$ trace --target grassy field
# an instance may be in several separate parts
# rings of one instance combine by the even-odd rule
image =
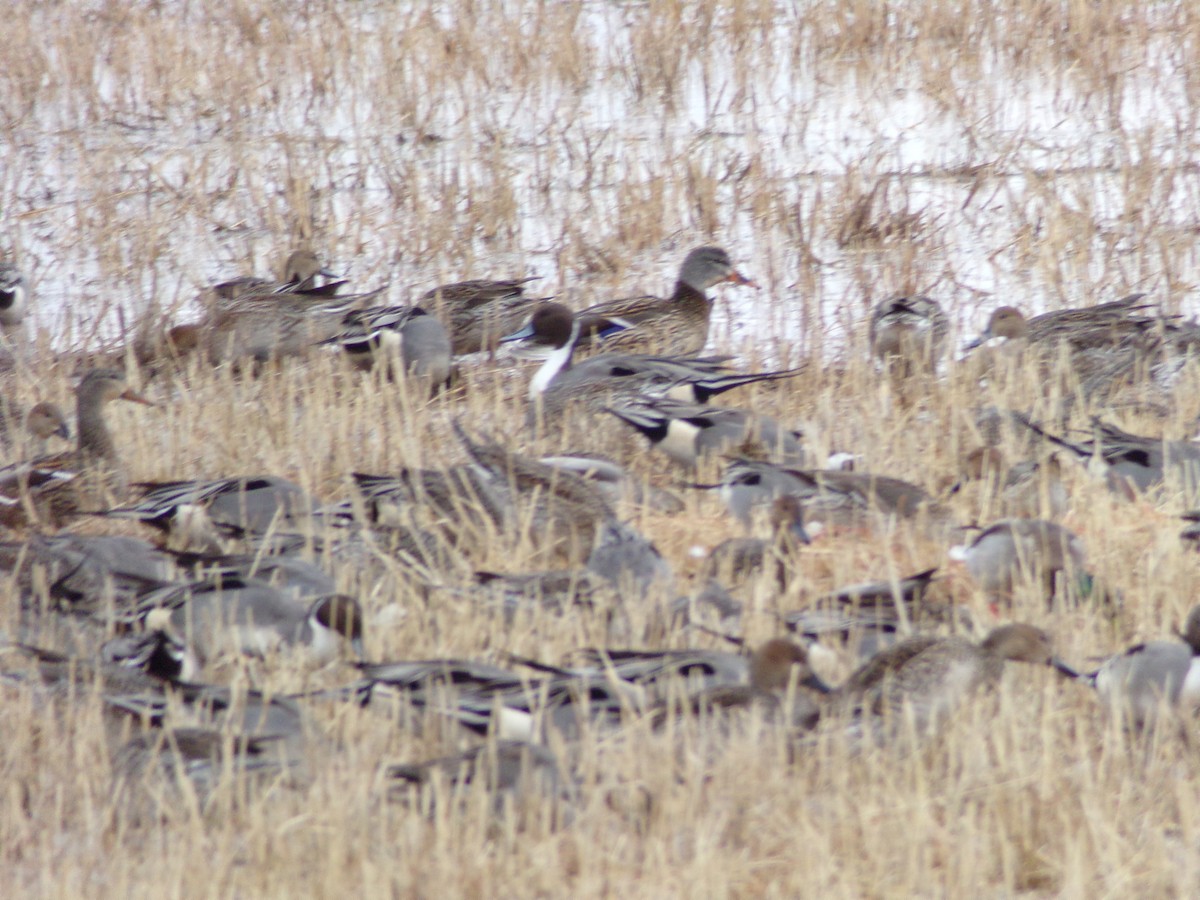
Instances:
[[[1187,4],[972,3],[560,2],[122,4],[99,1],[6,6],[9,36],[0,78],[0,254],[23,267],[37,297],[22,363],[4,379],[10,397],[68,403],[79,351],[119,350],[143,316],[190,321],[202,286],[245,272],[269,273],[292,245],[309,244],[363,290],[388,283],[387,303],[403,303],[446,280],[541,275],[536,289],[578,307],[625,294],[667,291],[688,248],[716,242],[763,290],[719,289],[709,350],[736,354],[739,366],[805,365],[798,378],[725,396],[804,430],[813,452],[854,451],[863,470],[903,477],[943,496],[980,440],[974,410],[990,403],[1046,416],[1057,399],[1031,371],[987,379],[955,360],[900,403],[866,353],[866,314],[879,299],[918,289],[943,302],[958,346],[1003,302],[1031,311],[1097,303],[1144,290],[1169,313],[1196,314],[1200,10]],[[342,706],[315,711],[329,744],[304,777],[253,789],[230,779],[202,806],[186,795],[163,817],[136,815],[113,790],[113,751],[96,696],[53,706],[28,687],[0,685],[0,880],[9,896],[1012,896],[1194,896],[1200,888],[1200,767],[1191,742],[1171,729],[1135,740],[1111,724],[1087,689],[1025,666],[1011,666],[1003,684],[919,746],[853,752],[834,734],[798,751],[759,722],[721,744],[696,733],[653,734],[642,724],[577,750],[584,787],[571,824],[555,828],[545,815],[493,817],[485,800],[427,815],[389,799],[381,769],[469,745],[455,732],[412,734],[374,711]],[[535,441],[521,425],[528,368],[504,358],[463,363],[464,392],[429,401],[322,353],[251,380],[201,368],[135,381],[160,407],[112,406],[119,446],[134,480],[270,473],[292,478],[326,501],[348,496],[348,474],[463,461],[451,424],[460,416],[525,451],[603,451],[686,500],[681,515],[622,508],[674,564],[680,592],[693,587],[706,549],[741,531],[714,496],[677,487],[684,477],[630,432],[585,426],[591,442]],[[1062,656],[1078,665],[1178,628],[1192,603],[1200,559],[1178,541],[1179,513],[1197,504],[1177,482],[1127,503],[1072,466],[1067,524],[1083,537],[1092,569],[1125,598],[1116,612],[1021,601],[999,616],[1049,629]],[[334,573],[367,607],[371,659],[527,655],[550,660],[604,639],[603,625],[581,612],[522,617],[509,627],[460,600],[429,595],[399,566]],[[900,527],[884,536],[830,532],[802,551],[798,582],[783,596],[766,580],[751,586],[741,627],[751,643],[777,634],[775,615],[840,584],[943,566],[941,588],[988,626],[996,616],[936,538]],[[1130,431],[1187,439],[1198,431],[1200,372],[1188,368],[1170,395],[1130,390],[1103,408],[1077,404],[1073,425],[1098,412]],[[230,665],[210,675],[286,691],[350,681],[350,667]],[[660,598],[627,597],[634,646],[720,646],[712,636],[666,627]],[[470,567],[520,572],[526,561],[500,546],[475,547]],[[996,511],[965,492],[946,499],[963,522],[986,522]],[[15,630],[19,603],[11,587],[0,596],[0,629]],[[850,662],[829,660],[823,674],[836,681]],[[136,531],[87,521],[81,531]]]

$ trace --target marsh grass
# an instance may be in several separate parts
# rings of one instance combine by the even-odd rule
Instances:
[[[947,494],[965,456],[983,442],[973,410],[995,404],[1053,422],[1073,388],[1069,372],[1046,380],[1001,358],[985,370],[947,360],[937,381],[895,388],[870,363],[863,322],[874,302],[901,292],[926,291],[947,306],[957,347],[1000,302],[1035,311],[1147,292],[1169,312],[1195,312],[1198,8],[1183,4],[774,2],[370,3],[121,5],[100,1],[10,6],[0,100],[0,249],[30,276],[39,304],[5,389],[27,404],[49,398],[69,409],[71,378],[90,356],[119,354],[142,322],[194,320],[201,287],[242,272],[272,273],[291,245],[310,244],[360,289],[387,283],[386,303],[402,303],[447,280],[540,274],[535,290],[581,306],[617,295],[668,291],[682,255],[698,243],[721,243],[763,291],[719,290],[709,350],[736,354],[746,369],[804,365],[794,380],[735,391],[727,399],[803,428],[815,456],[851,450],[861,469],[910,479],[945,499],[962,521],[986,524],[994,510],[978,493]],[[642,722],[566,749],[583,784],[569,825],[538,804],[497,814],[479,790],[454,803],[438,787],[403,802],[388,795],[383,766],[435,757],[472,743],[453,726],[414,730],[390,707],[315,706],[324,740],[303,775],[259,782],[228,772],[209,797],[159,779],[151,806],[127,804],[112,777],[114,749],[140,726],[109,734],[94,694],[49,702],[21,684],[0,683],[0,859],[8,895],[866,896],[1196,894],[1200,808],[1192,726],[1131,738],[1107,721],[1086,689],[1013,665],[999,691],[965,710],[934,738],[856,751],[833,734],[797,750],[760,722],[723,744],[693,724],[659,735]],[[325,501],[348,496],[349,474],[464,461],[451,426],[456,417],[527,452],[604,452],[664,488],[688,479],[614,422],[585,421],[563,438],[533,439],[522,425],[528,366],[479,358],[464,363],[461,393],[432,401],[320,352],[249,379],[189,362],[133,377],[161,406],[112,405],[110,417],[135,480],[268,473],[291,477]],[[1078,663],[1170,632],[1192,603],[1199,562],[1178,542],[1176,514],[1196,504],[1194,490],[1174,482],[1126,504],[1071,465],[1068,524],[1085,539],[1092,569],[1125,596],[1119,609],[1050,608],[1024,595],[1000,615],[1050,628],[1064,657]],[[369,609],[371,658],[534,656],[551,660],[609,638],[605,616],[584,610],[487,617],[456,593],[429,589],[383,552],[333,572]],[[876,535],[830,532],[802,552],[797,582],[783,595],[764,579],[747,589],[742,630],[751,643],[777,633],[776,616],[837,585],[943,566],[940,588],[988,624],[994,614],[946,554],[947,541],[901,526]],[[686,491],[681,515],[622,508],[674,564],[681,589],[695,586],[706,550],[739,531],[710,492]],[[1134,387],[1100,404],[1074,403],[1067,425],[1099,412],[1132,432],[1190,438],[1200,411],[1194,364],[1169,395]],[[675,627],[656,600],[627,596],[623,642],[656,647],[714,643],[714,638]],[[347,682],[354,673],[337,665],[314,673],[282,660],[212,672],[280,692]],[[531,559],[530,545],[483,536],[470,550],[469,567],[519,573]],[[7,586],[2,628],[18,629],[16,586]],[[130,526],[83,520],[79,530],[142,533]],[[1026,450],[1009,434],[1000,449],[1017,460]],[[836,680],[851,664],[841,658],[823,673]]]

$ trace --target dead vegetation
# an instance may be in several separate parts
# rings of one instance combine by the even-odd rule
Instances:
[[[717,292],[709,350],[734,353],[745,369],[807,365],[784,385],[738,388],[727,400],[801,428],[815,457],[853,451],[860,469],[908,479],[947,501],[962,521],[986,523],[993,501],[949,489],[982,439],[973,410],[995,404],[1053,422],[1073,383],[1008,364],[943,363],[940,376],[897,396],[870,363],[865,323],[874,302],[911,290],[938,298],[952,319],[952,344],[979,332],[993,306],[1079,307],[1145,290],[1167,312],[1195,313],[1199,6],[1174,4],[772,2],[376,3],[121,4],[10,4],[0,91],[0,256],[17,261],[34,286],[37,308],[4,389],[25,404],[52,399],[67,408],[79,353],[118,350],[148,316],[191,322],[200,288],[239,273],[269,274],[289,247],[308,243],[359,290],[387,283],[386,303],[405,303],[447,280],[538,275],[537,290],[580,307],[619,295],[666,291],[687,249],[719,242],[762,293]],[[318,716],[329,747],[305,778],[221,779],[205,802],[182,780],[151,813],[127,805],[112,781],[117,737],[105,733],[97,697],[53,705],[19,684],[0,683],[0,858],[11,895],[61,895],[800,896],[1196,894],[1199,882],[1196,736],[1164,731],[1137,741],[1113,727],[1084,688],[1023,669],[917,749],[854,753],[832,738],[798,750],[760,723],[716,752],[702,735],[651,734],[644,726],[576,751],[584,791],[567,826],[542,809],[496,815],[485,795],[421,812],[388,800],[383,767],[435,757],[471,743],[455,729],[418,734],[372,712],[333,703]],[[462,393],[428,401],[320,352],[252,379],[196,365],[133,376],[160,408],[110,410],[123,454],[135,480],[268,473],[291,478],[327,502],[349,496],[349,474],[464,462],[456,418],[529,452],[604,452],[684,498],[683,514],[620,508],[673,563],[681,590],[693,588],[704,563],[693,553],[741,531],[711,492],[679,489],[680,475],[630,432],[585,424],[588,446],[533,440],[522,426],[528,366],[479,358],[464,363]],[[1197,503],[1179,482],[1126,503],[1072,465],[1067,523],[1084,539],[1092,568],[1125,597],[1120,609],[1051,608],[1027,599],[1002,615],[1051,630],[1061,655],[1077,663],[1172,632],[1192,605],[1200,560],[1178,541],[1179,514]],[[606,638],[604,622],[581,611],[501,619],[450,593],[428,593],[404,567],[347,565],[332,574],[367,607],[371,659],[527,655],[551,661]],[[986,623],[993,612],[947,555],[948,543],[904,527],[880,536],[832,532],[800,550],[801,570],[786,594],[762,579],[746,593],[745,635],[752,643],[778,633],[777,616],[840,584],[942,567],[942,588]],[[1068,412],[1075,427],[1099,411],[1129,431],[1185,439],[1195,434],[1200,398],[1194,364],[1167,395],[1138,386]],[[716,645],[714,638],[677,628],[653,602],[627,596],[629,641],[640,646]],[[353,672],[282,665],[218,673],[279,692],[345,683]],[[498,545],[471,547],[471,568],[520,573],[526,558]],[[11,585],[0,604],[0,632],[16,634],[20,609]],[[78,530],[131,530],[86,520]]]

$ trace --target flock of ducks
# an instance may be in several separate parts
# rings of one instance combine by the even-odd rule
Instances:
[[[153,406],[116,368],[92,368],[76,385],[75,448],[47,456],[47,441],[72,438],[67,419],[50,403],[26,411],[0,404],[0,440],[14,462],[0,470],[0,522],[11,532],[0,557],[21,602],[20,625],[0,649],[5,681],[73,703],[80,681],[96,685],[121,746],[113,762],[121,785],[134,784],[152,772],[184,773],[204,789],[228,768],[264,775],[296,774],[325,739],[312,722],[310,704],[342,701],[384,707],[413,727],[448,721],[486,738],[464,754],[388,767],[388,785],[481,781],[499,796],[515,790],[567,801],[581,789],[570,757],[549,750],[551,731],[570,744],[599,730],[662,730],[696,717],[730,730],[743,715],[758,715],[799,742],[825,730],[884,745],[906,728],[927,735],[1014,662],[1050,667],[1093,688],[1129,727],[1145,728],[1166,710],[1200,705],[1200,606],[1189,615],[1180,640],[1141,644],[1082,674],[1054,656],[1049,635],[1027,623],[1000,624],[977,642],[963,635],[965,611],[931,598],[936,570],[840,590],[780,616],[780,634],[752,650],[730,633],[742,614],[741,587],[762,578],[784,595],[818,526],[831,533],[913,527],[948,543],[963,531],[943,502],[918,484],[813,458],[803,436],[768,416],[710,402],[744,385],[783,383],[799,370],[735,372],[728,357],[705,356],[713,286],[754,286],[718,247],[699,247],[685,257],[672,296],[622,299],[577,310],[526,292],[532,279],[463,282],[436,288],[409,306],[372,306],[384,289],[353,294],[306,249],[291,253],[278,280],[241,278],[205,290],[197,322],[147,329],[133,351],[147,371],[202,362],[244,371],[333,347],[424,396],[435,397],[453,382],[457,357],[513,345],[544,360],[529,383],[527,425],[542,434],[574,421],[616,423],[640,435],[676,469],[691,475],[723,460],[718,489],[732,517],[768,536],[733,538],[711,551],[701,591],[675,602],[673,569],[649,540],[615,512],[629,502],[676,516],[684,504],[610,460],[584,454],[534,458],[455,422],[466,464],[353,475],[355,494],[332,504],[273,474],[130,485],[104,411],[115,399]],[[1025,590],[1040,602],[1117,603],[1088,575],[1084,542],[1064,525],[1063,458],[1076,459],[1122,496],[1148,490],[1168,478],[1195,479],[1200,453],[1192,444],[1132,435],[1097,420],[1091,440],[1074,440],[1015,411],[981,412],[980,430],[990,441],[970,456],[955,491],[980,490],[1008,512],[954,551],[999,611]],[[328,573],[337,564],[368,569],[383,556],[434,595],[456,593],[507,623],[527,613],[585,609],[602,617],[614,645],[587,651],[567,665],[508,656],[501,665],[466,659],[366,660],[363,641],[378,624]],[[1027,318],[1010,306],[995,311],[974,347],[1074,376],[1101,393],[1133,378],[1166,379],[1197,346],[1195,329],[1134,298]],[[869,321],[871,348],[886,375],[906,383],[935,378],[949,335],[948,317],[932,298],[911,295],[879,303]],[[203,681],[219,661],[243,656],[321,664],[350,654],[359,677],[339,689],[287,697]],[[632,605],[661,602],[679,628],[717,618],[729,649],[620,650]],[[0,326],[12,341],[29,304],[24,279],[12,265],[0,265]],[[524,547],[541,570],[517,573],[475,571],[472,546]],[[813,655],[829,641],[860,655],[860,665],[836,687],[817,677]],[[72,522],[100,519],[149,525],[161,539],[68,530]],[[1030,459],[1008,465],[999,451],[1002,431],[1032,449]],[[50,622],[72,636],[65,650],[40,645]],[[146,727],[129,740],[130,718]]]

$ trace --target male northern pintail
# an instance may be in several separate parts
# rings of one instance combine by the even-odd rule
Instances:
[[[995,628],[978,644],[964,638],[919,635],[885,649],[852,674],[837,690],[832,700],[834,707],[865,717],[882,717],[880,724],[887,724],[886,719],[910,710],[918,732],[934,727],[978,690],[999,682],[1006,662],[1023,662],[1069,670],[1053,656],[1051,640],[1047,633],[1028,624],[1018,623]]]
[[[23,274],[15,264],[10,262],[0,262],[0,328],[13,328],[23,321],[28,309],[29,294]]]
[[[115,369],[93,369],[85,374],[76,388],[77,446],[75,450],[8,466],[0,470],[0,521],[12,526],[45,516],[54,522],[74,514],[87,504],[98,506],[105,505],[112,494],[124,491],[125,481],[115,442],[105,420],[104,407],[111,400],[122,399],[149,405],[154,405],[128,386],[124,373]]]
[[[999,521],[986,528],[965,548],[955,548],[955,554],[962,559],[979,588],[994,599],[1011,599],[1015,589],[1024,584],[1036,586],[1045,600],[1052,600],[1058,593],[1060,576],[1064,581],[1066,594],[1070,597],[1090,596],[1094,589],[1093,579],[1086,569],[1086,553],[1081,539],[1070,530],[1053,522],[1037,519],[1009,519]]]
[[[449,382],[451,371],[451,340],[443,323],[419,306],[390,306],[351,311],[345,315],[340,332],[322,343],[340,345],[357,367],[368,368],[376,364],[386,366],[393,375],[427,379],[435,391]]]
[[[1132,434],[1094,417],[1092,423],[1093,435],[1091,439],[1076,442],[1054,435],[1023,417],[1023,422],[1031,430],[1053,444],[1067,450],[1105,480],[1116,493],[1127,493],[1129,485],[1142,492],[1162,483],[1166,473],[1176,474],[1185,485],[1193,487],[1200,482],[1200,446],[1191,440],[1173,440]]]
[[[179,634],[204,664],[226,651],[262,657],[292,646],[304,648],[315,661],[325,662],[336,657],[340,638],[349,642],[357,655],[362,657],[363,611],[355,599],[341,594],[325,595],[308,604],[267,583],[250,578],[228,577],[170,586],[143,596],[135,609],[122,616],[127,619],[146,621],[151,627],[162,627],[164,615],[174,633]]]
[[[765,506],[777,497],[788,495],[798,497],[803,504],[806,520],[829,524],[855,526],[874,523],[876,518],[882,519],[881,525],[893,519],[917,519],[926,515],[931,526],[938,528],[952,527],[952,517],[924,489],[900,479],[867,473],[838,470],[801,470],[788,468],[757,459],[739,458],[730,461],[725,468],[720,485],[722,497],[733,514],[748,525],[755,509]]]
[[[530,320],[523,329],[502,339],[506,341],[520,340],[530,335],[539,335],[553,349],[529,384],[529,398],[536,403],[529,411],[536,418],[539,404],[543,417],[548,420],[558,415],[570,404],[579,404],[593,409],[641,394],[659,395],[686,402],[705,403],[717,395],[740,386],[791,377],[800,370],[788,370],[758,373],[732,373],[725,364],[729,357],[690,357],[652,356],[621,353],[605,353],[580,361],[574,360],[574,350],[580,334],[580,322],[568,308],[559,303],[545,303],[536,308]]]
[[[682,264],[674,291],[670,298],[643,296],[606,302],[585,309],[578,314],[581,327],[581,343],[624,352],[654,352],[665,355],[692,355],[700,352],[707,341],[712,303],[706,292],[710,288],[722,282],[758,287],[755,283],[738,272],[733,266],[727,253],[719,247],[701,247],[691,251]]]
[[[537,740],[540,736],[538,726],[574,739],[583,727],[618,721],[625,711],[640,704],[643,695],[636,687],[606,672],[566,670],[529,660],[516,660],[545,674],[535,678],[485,663],[459,659],[433,659],[358,664],[365,678],[352,688],[352,696],[365,704],[379,694],[397,692],[416,710],[447,716],[472,731],[495,734],[499,739]]]
[[[222,552],[224,538],[257,538],[272,530],[294,531],[309,522],[316,508],[315,500],[297,484],[276,476],[246,476],[207,481],[145,482],[135,485],[143,494],[136,503],[103,511],[105,516],[136,519],[169,533],[173,548]]]
[[[495,349],[499,338],[517,329],[534,304],[549,298],[532,298],[525,296],[525,285],[537,278],[531,277],[517,280],[473,280],[444,285],[428,290],[418,301],[421,306],[432,310],[448,328],[453,353],[457,355]]]
[[[784,464],[801,465],[805,462],[805,454],[795,434],[783,428],[772,418],[736,408],[718,408],[664,398],[642,396],[605,410],[637,430],[650,441],[650,446],[663,452],[681,467],[692,468],[703,459],[740,447],[751,445],[759,447],[765,455]]]
[[[1180,641],[1154,641],[1135,645],[1108,660],[1095,671],[1081,678],[1094,687],[1107,706],[1126,724],[1139,728],[1152,724],[1165,709],[1170,708],[1190,712],[1200,709],[1200,605],[1189,611]]]
[[[874,308],[870,322],[869,335],[872,352],[890,371],[900,375],[912,374],[919,371],[934,372],[944,350],[945,341],[949,331],[949,320],[939,303],[929,297],[917,295],[897,297],[882,302]]]

